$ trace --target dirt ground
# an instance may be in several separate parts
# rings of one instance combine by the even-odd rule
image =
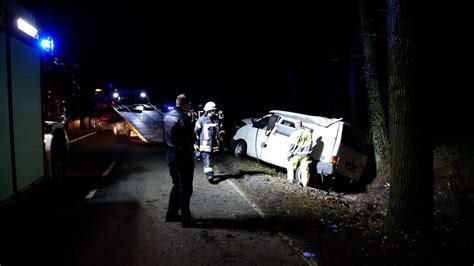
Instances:
[[[380,188],[367,188],[362,192],[352,192],[350,186],[337,190],[330,190],[328,186],[316,186],[304,188],[296,184],[291,184],[286,181],[285,170],[274,167],[251,158],[238,158],[229,153],[216,162],[219,173],[242,173],[235,183],[248,193],[252,199],[265,213],[269,224],[288,237],[290,242],[301,250],[316,254],[313,261],[319,265],[412,265],[416,264],[441,265],[470,265],[474,264],[473,247],[473,233],[474,179],[472,166],[474,165],[474,146],[472,142],[451,142],[436,146],[434,153],[434,172],[435,234],[431,243],[425,244],[401,232],[399,236],[389,237],[383,233],[383,221],[388,207],[389,184]],[[427,251],[430,244],[433,251]]]

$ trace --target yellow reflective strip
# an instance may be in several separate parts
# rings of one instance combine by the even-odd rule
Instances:
[[[213,168],[211,167],[205,167],[204,170],[205,173],[213,172]]]
[[[209,146],[205,146],[201,145],[200,147],[200,151],[203,152],[210,152],[210,147]]]

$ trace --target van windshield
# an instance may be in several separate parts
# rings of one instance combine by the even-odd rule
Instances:
[[[356,150],[357,152],[365,154],[367,153],[367,141],[366,136],[365,136],[360,132],[351,127],[349,124],[344,124],[344,126],[342,134],[342,140],[344,144]]]
[[[253,123],[253,127],[259,128],[262,129],[266,127],[269,121],[270,117],[271,116],[267,116],[265,117],[264,117],[258,120]]]

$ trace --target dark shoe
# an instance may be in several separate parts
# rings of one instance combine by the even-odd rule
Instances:
[[[166,215],[165,222],[180,222],[181,220],[181,216],[178,214],[174,214],[176,215]]]
[[[182,228],[190,228],[197,227],[198,224],[194,221],[191,221],[187,222],[182,222],[181,225]]]
[[[196,227],[198,225],[194,217],[193,217],[188,221],[181,221],[181,227],[184,228],[189,228]]]

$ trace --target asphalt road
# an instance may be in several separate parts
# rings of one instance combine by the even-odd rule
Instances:
[[[101,132],[71,143],[71,163],[66,182],[60,189],[47,185],[39,192],[33,193],[11,210],[2,214],[1,227],[0,265],[40,264],[55,265],[308,265],[307,261],[284,240],[279,233],[268,224],[263,216],[264,210],[258,209],[230,179],[215,185],[209,184],[203,175],[201,161],[196,162],[193,196],[191,200],[191,209],[199,224],[196,228],[181,228],[179,223],[165,223],[164,219],[171,185],[163,147],[132,142],[128,139],[116,138],[109,132]]]

